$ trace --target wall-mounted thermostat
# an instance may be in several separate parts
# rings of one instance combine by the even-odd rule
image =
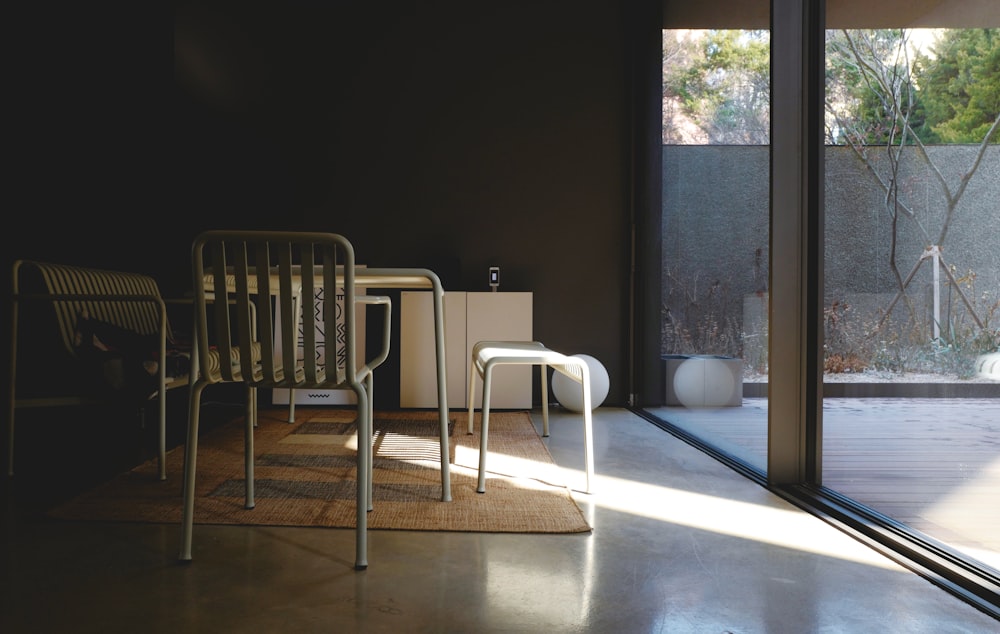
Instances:
[[[489,269],[489,285],[492,291],[497,292],[499,285],[499,279],[500,271],[499,267],[495,266],[491,266]]]

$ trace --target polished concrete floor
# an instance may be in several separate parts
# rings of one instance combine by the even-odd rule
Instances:
[[[805,513],[718,462],[624,409],[600,408],[595,416],[596,476],[593,494],[573,493],[594,529],[591,534],[545,535],[371,531],[367,571],[353,570],[354,536],[351,530],[201,526],[196,531],[193,563],[177,563],[179,526],[61,522],[43,519],[16,489],[8,493],[3,528],[0,631],[4,633],[387,632],[517,632],[868,633],[980,633],[1000,631],[1000,622],[883,557],[824,522]],[[547,444],[571,486],[582,486],[582,432],[578,415],[556,410]]]

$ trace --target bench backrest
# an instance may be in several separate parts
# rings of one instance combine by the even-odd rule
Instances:
[[[141,335],[155,335],[159,333],[161,314],[165,315],[164,304],[156,281],[148,275],[26,260],[21,260],[14,263],[13,290],[16,297],[50,300],[53,306],[63,344],[71,355],[76,353],[75,339],[78,319],[83,316],[127,329]],[[18,288],[28,285],[21,275],[28,269],[35,269],[44,283],[45,292],[38,292],[33,288]],[[168,340],[172,339],[169,323],[165,323]]]

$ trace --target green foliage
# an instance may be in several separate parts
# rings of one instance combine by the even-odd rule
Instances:
[[[993,123],[1000,114],[1000,29],[946,30],[932,48],[931,55],[918,55],[913,68],[920,88],[920,106],[925,116],[922,125],[914,128],[925,143],[980,143],[986,136]]]
[[[929,140],[919,132],[925,129],[925,111],[917,84],[918,74],[912,60],[911,32],[900,29],[880,29],[876,30],[845,30],[827,33],[827,84],[828,141],[835,144],[852,144],[859,146],[909,145],[915,142],[917,135],[925,144]]]
[[[863,145],[911,144],[915,136],[924,143],[981,143],[1000,112],[1000,29],[944,29],[929,52],[910,53],[911,32],[903,29],[828,31],[826,56],[827,78],[828,142],[839,144],[851,142]],[[765,144],[769,142],[770,39],[767,31],[709,30],[681,35],[665,31],[663,61],[664,140],[678,142],[669,128],[684,125],[699,132],[694,136],[707,144]]]
[[[676,120],[665,121],[665,127],[678,124],[681,119],[693,121],[709,144],[767,144],[769,137],[769,64],[770,44],[768,31],[711,30],[699,33],[693,39],[675,40],[665,45],[663,72],[665,112],[673,99],[679,100],[683,111]],[[663,137],[670,138],[666,130]]]
[[[900,117],[904,116],[913,94],[909,91],[909,72],[900,61],[900,52],[905,52],[905,40],[903,30],[883,30],[829,31],[826,44],[827,109],[836,119],[829,126],[828,136],[833,143],[851,142],[860,145],[885,145],[900,134]]]
[[[896,29],[832,31],[827,38],[827,109],[835,121],[828,124],[828,138],[833,143],[850,142],[861,145],[911,144],[918,139],[924,143],[981,143],[1000,114],[1000,29],[944,29],[928,52],[917,51],[911,60],[908,31]]]

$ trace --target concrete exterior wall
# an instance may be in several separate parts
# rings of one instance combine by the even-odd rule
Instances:
[[[711,312],[721,317],[715,325],[723,331],[752,334],[757,328],[743,323],[744,306],[766,296],[768,274],[769,148],[758,146],[663,146],[663,307],[673,318],[689,325]],[[929,244],[940,243],[943,258],[966,283],[963,288],[983,318],[1000,294],[1000,146],[990,146],[954,209],[951,225],[941,241],[948,202],[934,170],[935,166],[953,193],[958,189],[962,174],[970,170],[978,150],[977,146],[937,146],[929,148],[930,166],[913,149],[906,150],[900,163],[899,199],[914,215],[899,214],[896,254],[898,274],[905,279]],[[849,148],[829,147],[826,154],[825,305],[846,301],[855,308],[855,315],[875,313],[890,302],[898,286],[890,264],[893,224],[885,205],[885,195],[872,174]],[[929,259],[922,264],[907,291],[918,313],[929,320],[932,272]],[[942,273],[942,302],[950,302],[952,319],[967,320],[957,294],[947,295],[946,278]],[[871,154],[878,173],[887,173],[887,157],[876,150]],[[665,340],[663,353],[692,352],[678,349]],[[893,318],[903,318],[902,304],[893,311]],[[719,353],[723,351],[707,349],[699,353]],[[974,287],[967,286],[974,274]]]

